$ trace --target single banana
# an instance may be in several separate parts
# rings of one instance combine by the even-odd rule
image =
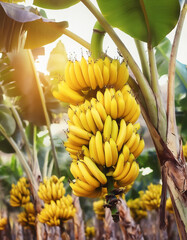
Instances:
[[[70,140],[69,138],[67,142],[64,142],[64,146],[67,148],[71,148],[71,149],[79,151],[80,149],[81,151],[81,146],[79,145],[74,145],[76,144],[72,141],[68,141]]]
[[[97,130],[96,125],[95,123],[90,109],[87,109],[86,114],[87,124],[88,122],[89,127],[93,133],[94,134],[96,134],[96,128]]]
[[[103,68],[103,72],[102,73],[103,77],[104,85],[107,86],[110,78],[110,71],[108,67],[108,65],[107,67],[104,63]]]
[[[74,86],[77,90],[81,90],[82,88],[79,83],[76,77],[74,66],[74,62],[71,61],[69,68],[69,73],[71,81]],[[66,89],[65,90],[66,92]]]
[[[87,85],[83,76],[81,69],[80,63],[76,60],[74,63],[74,69],[76,77],[76,78],[78,82],[81,87],[81,89],[83,89],[87,88]]]
[[[128,162],[132,163],[135,159],[134,155],[131,153],[130,154],[128,160]]]
[[[106,167],[111,167],[113,162],[112,156],[112,152],[110,144],[107,140],[104,144],[105,159]]]
[[[52,199],[55,200],[57,199],[57,195],[55,183],[53,181],[52,183],[52,187],[51,185],[52,191]]]
[[[84,162],[87,166],[92,174],[101,184],[105,185],[107,183],[107,179],[105,175],[104,175],[93,161],[89,158],[85,156],[84,158]]]
[[[135,98],[133,97],[132,105],[131,106],[131,110],[129,112],[124,118],[126,122],[130,121],[130,120],[134,115],[136,113],[138,104],[137,103]]]
[[[72,120],[74,115],[75,115],[75,111],[70,107],[68,109],[68,116],[70,121],[73,122]]]
[[[144,140],[142,138],[139,143],[139,145],[135,151],[134,150],[133,154],[135,157],[136,158],[140,155],[144,148],[145,144]]]
[[[125,101],[125,107],[124,116],[127,116],[132,109],[133,102],[134,98],[131,94],[132,93],[127,93],[127,99]]]
[[[133,125],[132,123],[129,123],[126,128],[126,136],[124,142],[125,144],[127,142],[132,135],[134,130]]]
[[[83,181],[86,181],[81,171],[80,170],[77,162],[72,162],[70,166],[70,171],[75,178],[77,179],[78,178]]]
[[[107,114],[110,115],[111,113],[111,96],[110,92],[108,88],[107,87],[104,93],[104,106]]]
[[[89,151],[90,157],[93,161],[99,165],[101,165],[97,152],[96,145],[96,139],[95,141],[96,137],[93,135],[91,139],[90,138],[89,147]]]
[[[130,152],[129,148],[125,145],[124,144],[122,151],[124,155],[124,161],[126,162],[129,158]]]
[[[97,100],[104,106],[104,96],[102,92],[101,91],[97,91],[96,96]]]
[[[85,112],[81,112],[80,115],[80,120],[82,125],[83,125],[85,130],[89,132],[91,132],[91,130],[88,124]]]
[[[94,71],[97,83],[97,85],[100,86],[98,87],[102,89],[104,86],[104,82],[101,69],[99,65],[98,61],[94,63]]]
[[[130,151],[133,152],[136,150],[139,145],[140,139],[140,135],[138,134],[136,134],[136,138],[133,144],[130,148]]]
[[[116,143],[118,148],[118,151],[120,151],[125,140],[126,136],[126,123],[124,119],[121,119],[120,123],[120,127],[119,132]]]
[[[76,181],[75,183],[71,182],[69,184],[72,189],[73,190],[79,193],[87,195],[85,194],[88,194],[88,190],[86,190],[81,187],[77,184],[76,185]]]
[[[129,77],[129,73],[125,62],[121,63],[121,64],[118,71],[117,81],[115,85],[114,85],[117,90],[122,88],[126,83],[127,82]]]
[[[82,174],[85,178],[87,183],[91,185],[92,186],[96,187],[96,188],[100,186],[100,182],[94,178],[92,174],[84,162],[80,161],[78,161],[78,167],[79,167]]]
[[[102,131],[103,129],[103,123],[101,118],[97,110],[93,107],[91,109],[92,116],[97,127],[99,131]]]
[[[95,138],[96,149],[99,161],[102,166],[106,165],[105,164],[105,157],[104,152],[102,139],[102,135],[100,131],[97,131]]]
[[[84,156],[90,157],[90,155],[88,147],[87,148],[84,144],[82,147],[82,151]]]
[[[91,87],[89,76],[88,71],[88,64],[85,58],[83,57],[82,56],[80,64],[81,66],[81,70],[85,81],[88,87]]]
[[[110,137],[111,137],[112,129],[112,119],[110,115],[108,115],[105,121],[103,131],[103,140],[105,141],[109,141]]]
[[[70,76],[70,72],[69,69],[72,62],[70,60],[68,61],[67,61],[65,69],[65,80],[69,87],[74,90],[76,91],[80,89],[81,88],[77,87],[77,85],[75,85],[72,81]]]
[[[115,178],[115,177],[119,176],[122,172],[124,168],[124,162],[125,158],[123,153],[122,152],[119,156],[115,169],[115,171],[114,171],[112,176]]]
[[[141,109],[140,110],[140,106],[138,103],[136,113],[134,115],[129,121],[132,122],[133,125],[138,119],[140,115]]]
[[[125,102],[122,94],[120,90],[118,90],[115,94],[116,99],[117,103],[117,109],[118,115],[117,113],[117,118],[123,118],[124,116],[125,106]]]
[[[118,130],[118,124],[116,120],[112,120],[112,128],[111,137],[115,142],[117,140],[119,128]]]
[[[118,117],[118,110],[117,112],[118,108],[117,102],[115,96],[113,96],[111,102],[111,108],[110,113],[111,111],[111,116],[114,120],[115,119]]]
[[[89,191],[90,192],[95,190],[95,187],[90,185],[89,184],[85,182],[80,180],[81,179],[76,179],[76,181],[77,185],[78,185],[86,191]]]
[[[113,59],[110,65],[110,74],[109,85],[114,85],[116,83],[117,79],[118,69],[117,71],[118,66],[117,65],[117,61]]]
[[[136,138],[136,134],[133,132],[131,136],[127,142],[126,141],[126,145],[130,150],[131,148],[135,142]]]
[[[113,138],[110,138],[110,145],[112,153],[112,166],[116,165],[116,163],[118,160],[118,151],[116,143]]]
[[[90,139],[92,135],[92,134],[83,129],[79,128],[79,127],[74,125],[70,125],[69,128],[69,132],[78,137],[83,139],[90,140]]]
[[[88,73],[90,81],[91,88],[94,90],[97,88],[97,83],[96,78],[94,72],[93,66],[90,62],[88,65]]]
[[[126,176],[127,176],[128,173],[131,167],[131,163],[127,161],[128,162],[125,162],[122,173],[116,177],[114,179],[118,181],[122,179]]]
[[[84,127],[79,118],[76,114],[74,114],[72,120],[72,121],[74,125],[79,127],[83,129],[84,129]]]
[[[105,122],[106,118],[107,118],[107,114],[104,107],[101,102],[98,101],[96,104],[96,109],[98,112],[103,122]]]

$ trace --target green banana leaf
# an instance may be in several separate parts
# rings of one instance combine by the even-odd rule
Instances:
[[[15,131],[16,127],[16,123],[9,108],[2,104],[0,104],[0,128],[1,128],[5,131],[8,136],[11,136]]]
[[[36,48],[47,44],[54,41],[62,35],[65,28],[68,27],[68,23],[65,21],[59,22],[55,22],[51,20],[39,16],[37,10],[31,8],[27,8],[21,5],[14,4],[8,3],[0,2],[0,23],[1,21],[0,30],[0,51],[5,52],[9,52],[16,49],[23,47],[30,49]]]
[[[114,0],[96,0],[102,13],[108,22],[114,27],[116,27],[128,34],[132,37],[142,41],[151,43],[154,47],[175,27],[179,16],[180,10],[180,5],[178,0]]]
[[[34,0],[34,3],[33,4],[40,7],[48,9],[64,9],[72,6],[78,3],[79,2],[81,1],[79,0],[52,0],[54,1],[50,0]]]

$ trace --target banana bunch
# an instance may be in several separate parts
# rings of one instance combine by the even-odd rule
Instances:
[[[166,201],[166,210],[171,213],[173,214],[174,212],[171,199],[170,196]]]
[[[187,142],[184,146],[183,144],[183,154],[186,160],[187,160]]]
[[[35,219],[36,214],[33,203],[31,202],[29,202],[24,205],[24,211],[19,214],[18,217],[18,222],[23,226],[26,228],[30,228],[28,229],[35,227],[35,221],[36,217]]]
[[[95,236],[95,228],[92,226],[93,227],[87,226],[85,232],[85,236],[86,234],[87,239],[89,239]]]
[[[148,187],[148,188],[142,196],[142,200],[144,203],[147,210],[151,210],[158,209],[160,207],[161,197],[162,185],[158,184],[159,185],[155,185],[151,183]]]
[[[21,177],[17,183],[17,185],[13,184],[12,183],[12,188],[10,192],[10,205],[14,207],[16,207],[24,205],[30,201],[30,189],[29,191],[30,186],[26,178],[22,177],[22,179]]]
[[[52,199],[50,204],[45,203],[44,207],[38,215],[38,219],[41,223],[45,223],[49,225],[50,226],[60,226],[60,224],[64,221],[66,221],[74,217],[76,210],[73,205],[73,200],[71,196],[69,195],[61,197],[58,201],[57,199],[55,203]]]
[[[0,231],[5,229],[5,227],[7,223],[7,218],[0,218]]]
[[[96,91],[108,87],[113,87],[117,90],[121,89],[126,83],[129,77],[129,73],[125,62],[120,63],[118,60],[114,59],[111,62],[106,56],[104,60],[100,59],[94,61],[90,56],[87,61],[83,56],[80,62],[76,61],[68,61],[65,68],[65,81],[61,81],[58,86],[57,90],[53,90],[53,96],[60,100],[74,105],[82,103],[82,102]]]
[[[58,179],[57,176],[54,175],[50,177],[52,178],[46,179],[48,178],[44,178],[43,183],[40,183],[38,191],[38,196],[46,203],[50,203],[52,199],[53,200],[55,201],[60,199],[64,196],[65,192],[65,187],[64,189],[63,181],[65,177],[64,176]]]
[[[93,209],[95,213],[97,218],[102,220],[103,219],[105,218],[105,211],[104,207],[105,201],[103,199],[99,199],[101,200],[95,201],[93,203]]]
[[[127,205],[130,209],[131,215],[136,221],[138,221],[143,218],[147,216],[147,213],[144,202],[142,201],[141,196],[138,198],[134,199],[130,199],[127,201]]]

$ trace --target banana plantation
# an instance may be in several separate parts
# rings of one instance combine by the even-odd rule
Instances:
[[[0,2],[0,157],[0,240],[154,240],[158,239],[169,240],[187,240],[187,173],[186,169],[187,151],[187,65],[177,59],[178,48],[187,51],[180,41],[184,36],[185,17],[187,10],[187,2],[180,0],[159,0],[155,1],[121,0],[37,0],[31,1],[5,0]],[[82,7],[95,23],[88,29],[86,23],[87,19],[82,13],[83,24],[78,16]],[[73,31],[67,17],[83,31],[78,34]],[[60,12],[62,21],[53,20]],[[90,40],[83,38],[85,32],[90,34]],[[133,50],[126,46],[129,37]],[[47,57],[47,46],[52,46]],[[70,51],[65,50],[70,41]],[[172,32],[172,41],[167,37]],[[74,43],[78,54],[73,50]],[[69,41],[63,41],[64,35]],[[105,39],[110,39],[109,46]],[[115,51],[111,52],[112,47]]]

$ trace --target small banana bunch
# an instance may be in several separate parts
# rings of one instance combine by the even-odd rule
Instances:
[[[24,211],[19,214],[18,217],[18,222],[23,226],[26,228],[30,229],[34,227],[35,227],[36,212],[35,211],[34,206],[32,202],[29,202],[24,205]]]
[[[130,209],[132,217],[137,221],[138,221],[143,218],[147,216],[147,213],[145,205],[143,200],[142,199],[142,191],[138,194],[140,194],[140,197],[135,199],[130,199],[127,201],[127,205]]]
[[[147,210],[151,210],[158,209],[160,207],[161,197],[162,185],[158,184],[159,185],[155,185],[151,183],[148,187],[148,188],[142,196],[141,198],[142,198],[143,203],[144,203]]]
[[[101,200],[95,201],[93,203],[93,209],[95,213],[97,218],[102,220],[103,219],[105,218],[105,212],[104,207],[105,201],[103,199],[99,199]]]
[[[166,210],[172,214],[174,213],[174,212],[172,204],[171,198],[169,197],[166,202]]]
[[[70,219],[74,217],[76,210],[73,205],[73,200],[71,196],[69,195],[61,197],[58,201],[57,199],[56,201],[51,200],[50,204],[45,203],[44,207],[38,215],[38,219],[41,223],[45,223],[49,225],[50,226],[60,226],[61,223]]]
[[[58,180],[57,176],[53,175],[50,179],[44,178],[43,183],[40,183],[38,191],[38,196],[46,203],[50,203],[52,199],[53,200],[55,201],[60,199],[64,196],[65,192],[65,187],[64,189],[63,181],[65,177],[64,176],[59,179]]]
[[[21,177],[17,183],[17,185],[13,184],[12,183],[12,188],[10,192],[10,205],[14,207],[16,207],[24,205],[29,202],[30,202],[30,189],[29,191],[30,186],[26,178],[22,177],[22,179]]]
[[[85,232],[85,236],[86,234],[87,239],[91,238],[95,236],[95,228],[92,226],[93,227],[87,226]]]
[[[123,87],[127,81],[129,77],[129,73],[125,61],[121,65],[118,60],[114,60],[110,61],[106,56],[104,60],[100,59],[94,61],[90,56],[87,62],[83,56],[80,62],[76,61],[68,61],[66,65],[65,72],[65,81],[61,81],[58,85],[58,89],[53,91],[53,95],[58,99],[65,102],[76,105],[84,102],[85,98],[89,98],[94,92],[100,89],[107,87],[113,87],[117,90]]]
[[[5,227],[7,223],[7,218],[1,218],[0,216],[0,231],[5,229]]]

